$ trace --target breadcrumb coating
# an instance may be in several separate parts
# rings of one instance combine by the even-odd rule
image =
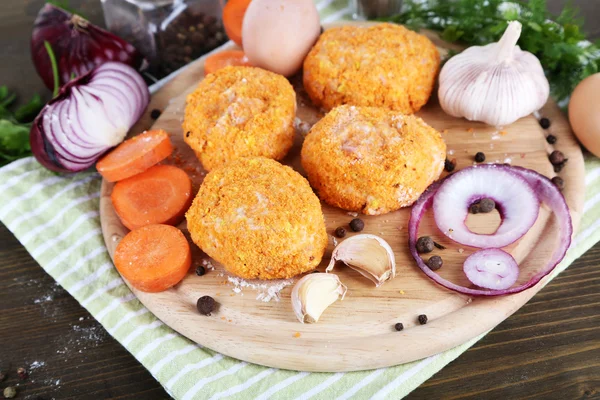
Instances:
[[[329,110],[339,105],[348,104],[359,106],[374,106],[383,107],[409,114],[416,112],[427,103],[434,86],[440,63],[440,55],[434,44],[426,37],[395,24],[378,24],[370,27],[346,26],[328,29],[321,36],[304,61],[303,80],[306,90],[314,104]]]
[[[187,98],[183,128],[185,142],[193,149],[205,169],[209,171],[239,157],[262,156],[279,160],[285,156],[293,144],[294,132],[293,122],[295,117],[296,105],[295,93],[291,85],[285,77],[259,68],[235,66],[229,66],[207,76]]]
[[[310,183],[321,199],[331,205],[347,210],[371,215],[384,214],[412,204],[441,173],[444,167],[446,146],[440,134],[418,117],[376,107],[358,107],[345,105],[333,109],[311,129],[305,139],[301,153],[301,161]]]
[[[186,215],[188,228],[195,243],[208,255],[224,265],[229,272],[246,279],[269,279],[288,278],[313,269],[320,264],[328,240],[320,202],[311,189],[306,179],[290,167],[284,166],[273,160],[261,157],[240,158],[207,174],[198,193]]]

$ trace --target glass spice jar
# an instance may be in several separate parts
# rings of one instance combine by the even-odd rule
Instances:
[[[219,46],[228,40],[224,30],[221,18],[224,0],[102,0],[105,19],[108,29],[133,45],[145,56],[149,63],[148,73],[158,79],[180,68],[195,59]]]

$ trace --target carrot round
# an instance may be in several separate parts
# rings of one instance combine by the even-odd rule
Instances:
[[[130,232],[118,243],[114,256],[114,262],[117,269],[124,278],[135,288],[145,292],[158,292],[163,291],[179,283],[185,276],[191,265],[191,252],[188,241],[180,230],[168,225],[149,225]]]
[[[211,55],[206,58],[204,66],[204,72],[205,76],[227,66],[249,66],[251,65],[248,59],[243,51],[239,50],[226,50]]]
[[[182,221],[185,213],[192,203],[192,183],[187,174],[179,168],[168,165],[156,165],[137,175],[120,181],[114,186],[111,198],[114,208],[122,223],[131,230],[153,224],[162,224],[175,225]]]
[[[242,46],[242,29],[243,19],[251,0],[228,0],[223,9],[223,23],[227,36],[239,46]]]
[[[162,130],[150,130],[125,141],[103,157],[97,162],[96,167],[99,173],[109,182],[116,182],[131,177],[144,171],[166,158],[173,152],[173,146],[166,131]]]

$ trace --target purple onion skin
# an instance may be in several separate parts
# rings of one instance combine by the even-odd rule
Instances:
[[[49,42],[55,55],[59,72],[59,85],[61,86],[70,81],[72,76],[78,77],[83,75],[95,67],[109,61],[115,61],[125,63],[138,71],[143,62],[144,58],[133,46],[117,36],[96,26],[79,16],[67,12],[51,4],[46,4],[40,11],[35,21],[30,44],[32,59],[36,69],[43,82],[51,91],[54,87],[54,80],[50,58],[45,47],[44,41]]]

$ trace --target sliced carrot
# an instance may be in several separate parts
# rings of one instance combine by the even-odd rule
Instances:
[[[131,230],[153,224],[162,224],[175,225],[182,221],[185,213],[192,203],[192,184],[190,178],[182,169],[168,165],[156,165],[137,175],[120,181],[114,186],[111,198],[114,208],[122,223]]]
[[[191,252],[189,244],[182,232],[177,228],[167,225],[149,225],[130,232],[118,243],[114,256],[114,262],[117,269],[124,278],[134,287],[145,292],[158,292],[163,291],[179,283],[185,276],[191,265]]]
[[[228,50],[220,52],[211,55],[207,57],[205,61],[204,70],[205,76],[227,66],[249,66],[251,65],[244,52],[240,50]]]
[[[242,28],[244,16],[251,0],[228,0],[223,9],[223,23],[227,36],[239,46],[242,46]]]
[[[96,167],[99,173],[109,182],[114,182],[128,178],[144,171],[166,158],[173,152],[173,146],[166,131],[162,130],[150,130],[125,141],[103,157],[97,162]]]

